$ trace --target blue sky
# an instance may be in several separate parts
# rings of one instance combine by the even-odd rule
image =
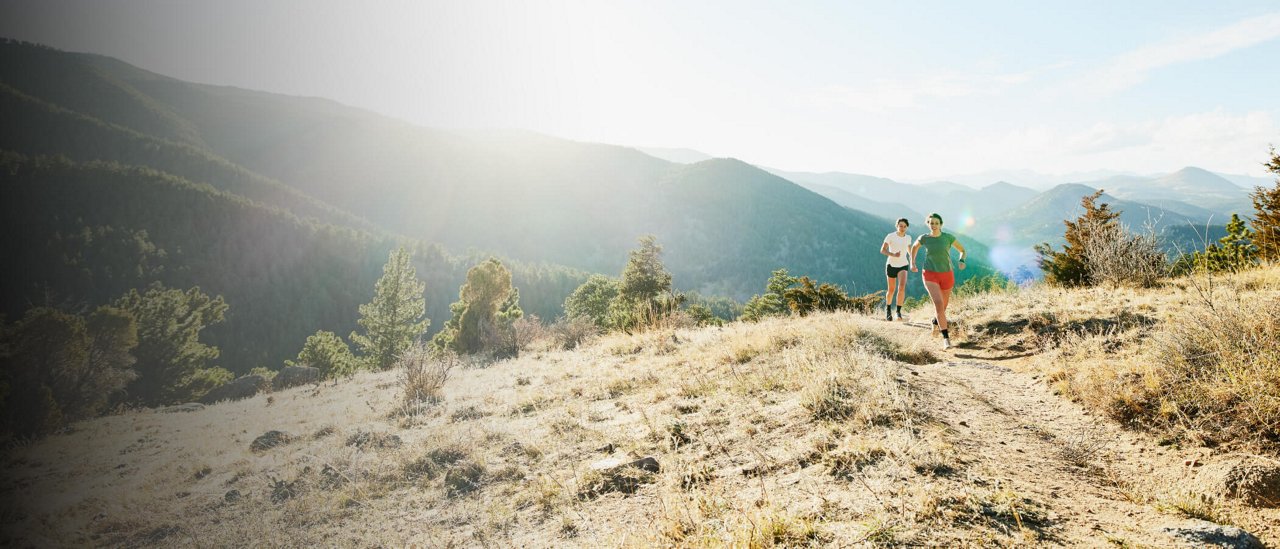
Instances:
[[[150,70],[188,80],[332,99],[427,126],[457,128],[521,128],[578,140],[642,146],[685,147],[782,169],[865,173],[899,179],[923,179],[1002,169],[1062,173],[1101,170],[1158,173],[1193,165],[1221,172],[1262,176],[1268,143],[1280,143],[1280,5],[1276,2],[667,2],[320,2],[234,1],[207,3],[160,1],[4,2],[0,34],[65,49],[111,55]]]

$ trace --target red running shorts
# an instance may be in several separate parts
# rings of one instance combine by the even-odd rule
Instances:
[[[953,288],[955,284],[954,274],[952,271],[942,272],[935,272],[924,269],[923,276],[924,282],[930,282],[937,283],[942,290],[949,290]]]

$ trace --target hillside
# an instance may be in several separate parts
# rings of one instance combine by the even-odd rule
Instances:
[[[97,162],[79,163],[62,158],[32,157],[0,153],[0,183],[5,199],[0,207],[0,229],[8,236],[0,242],[8,264],[22,266],[6,272],[2,306],[15,320],[32,304],[60,305],[75,308],[110,302],[132,288],[143,288],[155,280],[175,288],[201,287],[205,292],[225,297],[230,307],[226,322],[206,329],[206,340],[222,350],[217,364],[239,374],[259,365],[278,369],[283,360],[295,357],[307,336],[321,329],[345,335],[356,329],[357,306],[372,299],[374,286],[391,248],[404,244],[414,250],[418,277],[426,281],[427,312],[437,330],[449,317],[449,304],[456,300],[467,269],[483,258],[454,256],[436,245],[404,240],[386,234],[324,224],[223,191],[152,169]],[[509,262],[515,285],[522,290],[523,309],[550,319],[558,315],[564,298],[587,277],[586,273],[543,265]]]
[[[1116,197],[1149,203],[1161,201],[1179,201],[1208,209],[1228,218],[1231,212],[1245,214],[1252,211],[1252,205],[1248,197],[1248,191],[1223,177],[1203,169],[1192,167],[1187,167],[1175,172],[1154,178],[1117,177],[1087,184],[1096,188],[1104,188]]]
[[[442,245],[449,250],[478,250],[524,261],[559,264],[591,272],[618,273],[639,236],[654,233],[669,252],[668,263],[679,288],[744,300],[761,289],[771,270],[781,268],[837,283],[855,292],[870,292],[882,285],[881,257],[873,252],[880,236],[892,229],[882,219],[844,210],[822,197],[739,162],[710,160],[688,165],[672,163],[626,147],[581,143],[520,131],[453,131],[419,127],[323,99],[294,97],[180,81],[133,67],[114,59],[8,42],[0,45],[6,63],[0,71],[6,106],[24,121],[21,129],[10,125],[1,147],[26,154],[64,154],[76,161],[105,160],[150,167],[331,224],[371,228]],[[982,270],[982,255],[974,254],[976,272]],[[751,218],[749,212],[771,212]]]
[[[1080,200],[1097,189],[1079,184],[1062,184],[1040,194],[1022,206],[993,217],[975,227],[972,232],[976,238],[1007,245],[1028,247],[1040,242],[1048,242],[1059,247],[1063,241],[1063,219],[1076,219],[1083,211]],[[1112,210],[1122,212],[1118,220],[1134,231],[1142,231],[1150,224],[1157,233],[1166,233],[1183,238],[1182,229],[1188,227],[1204,228],[1204,220],[1190,218],[1173,211],[1163,210],[1147,204],[1118,199],[1106,192],[1098,199],[1097,204],[1109,204]],[[1179,240],[1167,242],[1171,246],[1176,244],[1183,245],[1185,249],[1198,249],[1190,243]]]
[[[383,372],[190,410],[136,411],[76,424],[68,431],[4,454],[5,543],[24,545],[224,546],[241,545],[754,546],[1172,546],[1190,543],[1216,526],[1192,518],[1237,526],[1269,544],[1280,543],[1280,508],[1251,498],[1280,496],[1280,486],[1229,481],[1242,462],[1263,478],[1280,479],[1279,432],[1222,422],[1225,416],[1192,415],[1164,424],[1158,414],[1128,414],[1111,402],[1140,403],[1145,364],[1199,325],[1201,297],[1185,279],[1151,291],[1038,289],[957,298],[959,348],[940,354],[919,310],[906,324],[847,314],[825,314],[708,329],[667,328],[635,335],[611,335],[572,352],[543,346],[513,360],[453,371],[437,400],[412,408],[402,404],[402,372]],[[1280,273],[1272,268],[1217,281],[1216,287],[1248,304],[1280,300]],[[1231,323],[1259,316],[1243,310]],[[644,457],[636,468],[610,469]]]

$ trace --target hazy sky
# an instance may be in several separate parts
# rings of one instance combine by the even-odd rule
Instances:
[[[751,1],[450,1],[362,2],[241,0],[208,2],[112,0],[0,2],[0,36],[42,43],[61,49],[105,54],[178,79],[332,99],[431,127],[522,128],[571,139],[643,146],[684,147],[788,170],[861,172],[904,180],[1001,169],[1031,169],[1048,173],[1111,169],[1144,173],[1169,172],[1189,164],[1226,173],[1263,175],[1268,143],[1280,144],[1280,2],[1264,1],[755,2]]]

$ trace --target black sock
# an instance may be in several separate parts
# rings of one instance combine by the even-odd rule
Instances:
[[[900,317],[901,313],[901,305],[899,304],[900,305],[896,305],[896,312]]]
[[[948,329],[944,329],[940,331],[944,339],[949,339],[949,331]]]

